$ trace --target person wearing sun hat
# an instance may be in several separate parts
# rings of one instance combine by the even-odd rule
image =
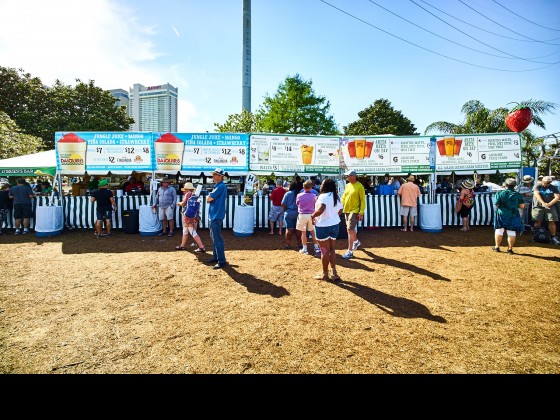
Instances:
[[[504,183],[505,188],[499,191],[494,195],[493,202],[496,209],[494,218],[495,240],[495,244],[492,248],[493,251],[500,252],[500,247],[503,238],[504,232],[507,232],[507,239],[508,245],[507,254],[514,254],[513,247],[516,241],[517,231],[522,232],[524,227],[519,210],[524,208],[524,200],[521,194],[515,190],[516,182],[514,178],[507,178]]]
[[[227,188],[223,181],[225,176],[224,170],[220,168],[216,168],[212,173],[213,182],[215,183],[215,187],[207,196],[206,201],[209,205],[208,210],[208,217],[211,237],[213,242],[213,258],[207,261],[209,263],[216,263],[212,268],[217,269],[224,268],[227,264],[225,253],[225,247],[221,232],[225,215],[225,210],[227,194]]]
[[[162,224],[162,231],[158,236],[162,236],[167,233],[167,237],[172,237],[174,230],[174,214],[177,203],[177,193],[174,187],[170,187],[171,181],[168,177],[161,180],[161,185],[158,189],[155,202],[154,207],[159,206],[158,217]]]
[[[556,245],[560,245],[560,241],[556,237],[556,223],[559,219],[558,211],[556,205],[560,200],[560,192],[558,188],[552,184],[552,176],[543,176],[542,181],[534,186],[534,193],[532,213],[532,217],[534,221],[534,229],[539,228],[544,222],[548,222],[548,228],[551,238],[552,243]]]
[[[90,198],[91,203],[97,202],[95,228],[95,234],[96,238],[100,238],[102,236],[111,236],[112,221],[113,211],[116,211],[117,207],[112,191],[107,189],[108,183],[106,179],[102,179],[98,184],[98,189],[92,192]],[[104,222],[107,231],[107,235],[102,235],[102,230],[103,224]]]
[[[474,190],[473,192],[474,185],[472,181],[467,179],[461,182],[461,188],[458,200],[456,209],[458,213],[462,220],[462,227],[459,231],[466,232],[470,230],[469,223],[469,219],[472,208],[474,205]]]
[[[189,200],[193,196],[197,199],[199,198],[194,195],[195,188],[192,182],[186,182],[181,190],[185,193],[182,201],[177,203],[177,206],[183,207],[183,232],[181,244],[175,247],[176,250],[187,250],[186,246],[189,234],[193,237],[193,240],[197,243],[198,247],[194,252],[201,253],[206,252],[205,248],[200,237],[197,232],[197,228],[200,217],[198,214],[194,217],[191,218],[187,216],[185,211]]]

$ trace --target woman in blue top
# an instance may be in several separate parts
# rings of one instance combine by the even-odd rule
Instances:
[[[290,249],[291,247],[292,235],[293,237],[296,230],[296,226],[298,214],[298,207],[296,203],[297,195],[299,191],[299,183],[294,179],[289,185],[289,190],[285,193],[281,203],[284,213],[285,239],[285,249]],[[298,248],[301,248],[301,235],[296,233],[295,235]]]
[[[504,184],[506,188],[497,192],[493,199],[496,210],[494,219],[495,237],[495,246],[491,248],[496,252],[500,252],[500,247],[505,229],[507,231],[508,239],[508,245],[507,254],[514,254],[513,249],[516,239],[516,231],[524,231],[524,226],[518,209],[525,207],[524,198],[520,193],[515,191],[516,181],[512,178],[507,178]]]

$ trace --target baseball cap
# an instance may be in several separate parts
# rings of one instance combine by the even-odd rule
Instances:
[[[106,186],[108,183],[106,179],[104,179],[100,181],[99,182],[98,186],[101,187]]]
[[[225,176],[224,170],[220,168],[216,168],[212,173],[212,174],[216,174],[221,176]]]
[[[357,175],[356,171],[352,170],[348,170],[348,171],[344,173],[344,176],[357,176]]]

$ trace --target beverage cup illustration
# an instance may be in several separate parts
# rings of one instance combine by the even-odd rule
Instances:
[[[441,139],[436,141],[437,146],[440,156],[444,156],[446,155],[445,150],[445,140],[443,139]]]
[[[444,137],[445,149],[445,155],[449,157],[452,157],[454,154],[454,150],[455,144],[454,146],[455,141],[454,137],[446,137],[445,139]]]
[[[270,151],[268,147],[266,146],[259,146],[258,151],[258,162],[261,163],[261,162],[268,163],[269,161],[269,155]]]
[[[358,139],[360,140],[355,140],[356,158],[359,159],[363,159],[365,154],[365,143],[366,143],[364,139]]]
[[[154,142],[156,158],[156,164],[157,170],[164,172],[176,172],[181,170],[182,158],[184,150],[184,142],[170,133],[166,133]]]
[[[356,150],[355,143],[354,141],[350,141],[347,146],[348,148],[349,157],[352,158],[356,158]]]
[[[367,141],[366,139],[365,150],[365,158],[369,158],[371,157],[371,153],[373,148],[373,141]]]
[[[301,153],[303,164],[307,165],[311,164],[312,160],[314,146],[305,145],[301,145]]]
[[[460,153],[461,146],[462,144],[462,140],[460,139],[455,139],[454,148],[454,156],[458,156]]]
[[[73,133],[66,133],[57,143],[58,154],[61,168],[63,172],[74,174],[83,174],[86,170],[86,160],[87,142]]]

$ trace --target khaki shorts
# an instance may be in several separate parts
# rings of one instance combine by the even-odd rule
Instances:
[[[417,207],[409,206],[401,206],[400,213],[401,216],[405,216],[416,217],[417,215]]]
[[[556,222],[559,220],[557,210],[555,205],[547,209],[543,207],[533,207],[532,212],[532,218],[536,221],[542,222],[543,220]]]
[[[358,213],[345,213],[345,218],[347,230],[355,230],[357,226],[359,221],[359,217]]]
[[[296,229],[300,231],[314,231],[314,226],[311,219],[311,214],[298,214],[297,224],[296,225]]]

